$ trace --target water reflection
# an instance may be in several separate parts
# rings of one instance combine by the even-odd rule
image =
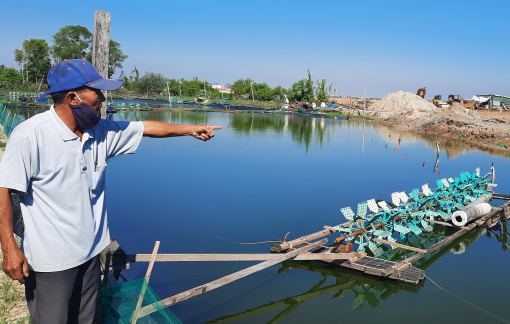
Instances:
[[[235,113],[230,115],[230,126],[234,131],[248,135],[254,132],[260,132],[264,133],[270,131],[277,133],[284,133],[289,132],[293,140],[300,144],[304,144],[307,152],[315,135],[317,145],[322,145],[328,132],[329,123],[335,123],[335,120],[331,120],[324,118],[307,118],[284,115],[284,117],[272,115],[238,114]]]
[[[37,108],[33,108],[35,109],[9,109],[10,112],[19,116],[24,120],[25,120],[32,117],[37,114],[43,112],[47,110],[46,108],[40,108],[42,109]]]
[[[510,151],[467,143],[460,139],[453,138],[439,137],[436,135],[417,132],[403,131],[401,135],[402,142],[408,143],[413,142],[424,142],[427,147],[437,150],[436,140],[439,140],[442,149],[446,153],[448,158],[453,158],[471,151],[481,151],[493,156],[502,156],[510,159]],[[391,136],[395,134],[396,130],[393,128],[382,125],[377,125],[378,132],[386,142],[391,143],[398,144],[397,136]]]
[[[120,111],[113,115],[113,120],[130,120],[134,121],[153,120],[179,124],[209,124],[209,113],[203,112],[176,111],[168,110],[151,110],[147,111],[133,110],[127,110],[125,111]]]
[[[508,242],[509,237],[510,239],[510,234],[508,226],[508,222],[503,222],[498,226],[487,230],[487,236],[489,239],[493,237],[499,242],[502,244],[502,250],[506,252],[510,245]]]
[[[338,298],[346,295],[351,291],[353,311],[359,310],[367,305],[371,308],[378,307],[381,302],[402,291],[413,293],[418,293],[424,286],[423,282],[413,286],[392,280],[384,280],[353,270],[339,267],[333,263],[316,262],[312,261],[285,261],[277,273],[281,274],[296,269],[320,273],[322,278],[319,282],[303,293],[267,303],[258,307],[235,314],[225,316],[205,322],[215,324],[236,322],[251,317],[282,308],[282,311],[267,323],[276,323],[280,321],[307,301],[333,292],[332,298]],[[445,254],[450,251],[460,255],[472,244],[484,234],[486,230],[482,228],[478,228],[422,259],[413,264],[415,267],[425,270]],[[419,236],[411,237],[406,244],[421,248],[426,248],[447,236],[452,234],[453,229],[446,229],[438,226],[436,233],[428,233],[427,237]],[[390,253],[385,253],[385,258],[395,261],[403,260],[407,256],[415,253],[398,248]],[[326,285],[328,277],[335,280],[334,284]],[[504,231],[508,238],[507,226]]]
[[[335,132],[347,129],[347,141],[351,142],[351,134],[353,130],[361,132],[360,141],[360,148],[363,153],[368,142],[365,137],[366,131],[373,131],[379,134],[386,143],[385,148],[394,143],[396,148],[401,149],[401,145],[416,142],[424,142],[426,146],[437,151],[437,140],[439,139],[441,147],[445,152],[448,158],[453,158],[471,151],[480,151],[495,156],[502,156],[510,159],[510,151],[471,144],[459,139],[439,137],[435,135],[404,131],[397,132],[394,128],[357,120],[336,120],[324,118],[318,118],[275,115],[267,115],[248,113],[230,113],[228,118],[231,130],[248,135],[258,132],[264,133],[273,132],[278,134],[289,133],[294,141],[305,146],[307,152],[313,142],[320,146],[327,140],[335,139]],[[197,124],[209,124],[211,111],[197,110],[205,107],[187,106],[188,109],[197,109],[196,111],[174,110],[151,110],[147,111],[137,110],[130,110],[120,111],[110,116],[114,120],[155,120],[174,123]],[[11,109],[11,112],[18,114],[25,120],[46,109]],[[438,159],[434,168],[434,173],[439,168]],[[372,146],[377,145],[377,141],[372,137]]]

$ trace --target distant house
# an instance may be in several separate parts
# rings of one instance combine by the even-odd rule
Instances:
[[[475,101],[478,104],[482,107],[488,109],[499,108],[503,102],[505,104],[510,104],[510,97],[493,94],[484,94],[482,95],[474,95],[471,100]]]
[[[235,92],[231,89],[225,88],[221,85],[217,84],[213,84],[211,87],[214,89],[215,89],[222,93],[226,93],[230,94]]]

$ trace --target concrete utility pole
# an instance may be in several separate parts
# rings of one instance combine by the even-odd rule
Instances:
[[[110,32],[111,18],[111,13],[99,10],[95,10],[95,16],[94,31],[92,49],[92,63],[101,76],[108,79],[109,51]],[[101,117],[106,118],[106,107],[104,104],[101,109]],[[105,94],[104,90],[102,94]]]
[[[169,106],[172,107],[171,96],[169,86],[169,82],[167,82],[166,87],[167,85],[167,89],[169,100]]]
[[[364,111],[366,108],[366,87],[365,87],[364,102]]]
[[[252,100],[254,103],[254,95],[253,86],[253,82],[254,81],[250,80],[250,83],[252,95]]]

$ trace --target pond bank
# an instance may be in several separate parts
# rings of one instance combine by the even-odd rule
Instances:
[[[464,108],[449,108],[439,111],[425,122],[421,121],[407,120],[403,118],[385,119],[379,118],[374,121],[377,124],[393,127],[396,132],[401,131],[408,131],[436,136],[441,143],[441,138],[447,138],[456,139],[475,146],[500,150],[507,151],[510,146],[510,112],[506,111],[500,113],[499,111],[479,110],[466,112]]]

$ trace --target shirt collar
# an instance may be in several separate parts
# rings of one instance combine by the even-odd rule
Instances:
[[[76,139],[78,136],[68,128],[68,127],[60,118],[57,114],[54,109],[54,105],[52,105],[50,109],[51,122],[54,128],[63,141],[67,141]]]

